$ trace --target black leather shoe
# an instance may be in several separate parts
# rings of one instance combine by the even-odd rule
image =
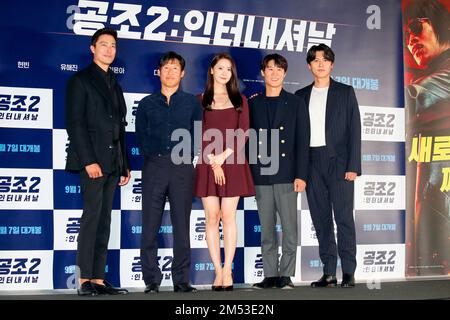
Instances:
[[[91,283],[93,287],[97,290],[98,294],[115,295],[124,294],[128,294],[128,290],[126,289],[113,287],[110,283],[105,280],[104,281],[103,285],[100,285],[95,283]]]
[[[355,287],[355,282],[354,275],[352,274],[345,274],[344,272],[343,277],[341,284],[341,287],[344,288],[351,288]]]
[[[222,286],[218,286],[212,285],[211,287],[212,291],[223,291],[223,287]]]
[[[95,288],[90,281],[87,281],[83,283],[77,291],[78,295],[81,296],[97,296],[98,294],[97,290]]]
[[[261,282],[253,284],[253,288],[258,289],[262,289],[275,288],[279,277],[265,277]]]
[[[159,291],[159,284],[156,283],[153,283],[146,285],[146,289],[145,287],[144,293],[158,293]]]
[[[174,292],[196,292],[197,290],[197,289],[193,287],[188,283],[182,283],[174,285]]]
[[[227,286],[223,286],[223,291],[233,291],[234,289],[233,284]],[[232,281],[234,281],[234,277],[232,272],[231,275]]]
[[[337,280],[335,276],[333,275],[328,275],[324,274],[319,280],[311,283],[311,287],[335,287],[337,284]]]
[[[293,289],[294,287],[294,285],[291,280],[290,277],[283,276],[279,278],[276,285],[278,287],[276,288],[285,289]]]

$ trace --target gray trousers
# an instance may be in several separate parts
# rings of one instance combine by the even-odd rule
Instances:
[[[255,186],[257,204],[259,217],[261,225],[261,245],[264,273],[264,277],[272,277],[285,276],[290,277],[295,275],[295,270],[298,235],[297,224],[297,197],[298,193],[294,191],[294,183],[286,184],[262,185]],[[278,241],[276,229],[277,215],[277,211],[280,217],[282,228],[282,256],[278,264]]]

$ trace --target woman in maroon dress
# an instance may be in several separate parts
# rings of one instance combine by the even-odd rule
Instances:
[[[195,196],[201,197],[206,217],[206,239],[211,258],[215,268],[215,279],[212,287],[213,291],[233,290],[232,264],[234,257],[237,241],[236,211],[240,196],[253,196],[255,192],[252,178],[248,164],[245,158],[245,143],[248,136],[249,122],[248,104],[246,98],[239,92],[235,62],[229,54],[221,53],[214,56],[208,70],[207,81],[205,92],[200,97],[203,108],[202,150],[196,167]],[[221,262],[219,224],[222,219],[224,242],[225,255],[223,268]]]

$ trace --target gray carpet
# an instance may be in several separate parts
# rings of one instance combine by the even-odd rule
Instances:
[[[63,290],[22,292],[18,291],[12,292],[0,292],[0,300],[93,300],[97,301],[104,300],[161,300],[208,301],[215,303],[222,301],[266,301],[307,300],[450,300],[450,279],[438,279],[434,280],[408,280],[396,282],[382,282],[377,285],[372,285],[365,283],[357,283],[355,288],[311,288],[306,284],[297,286],[293,289],[254,289],[247,285],[237,286],[233,292],[213,292],[206,287],[198,286],[200,290],[195,293],[173,293],[170,288],[164,288],[158,294],[144,294],[142,290],[130,289],[129,295],[86,297],[77,297],[75,290]]]

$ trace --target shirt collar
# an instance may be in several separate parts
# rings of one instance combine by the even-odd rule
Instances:
[[[161,91],[160,89],[158,92],[154,93],[155,96],[162,100],[166,101],[166,97]],[[183,92],[179,87],[178,90],[171,95],[171,100],[176,97],[183,93]]]
[[[114,75],[112,71],[108,68],[108,71],[106,72],[99,66],[94,62],[91,63],[94,65],[94,72],[99,76],[106,81],[107,85],[110,81],[113,81],[114,79]]]

